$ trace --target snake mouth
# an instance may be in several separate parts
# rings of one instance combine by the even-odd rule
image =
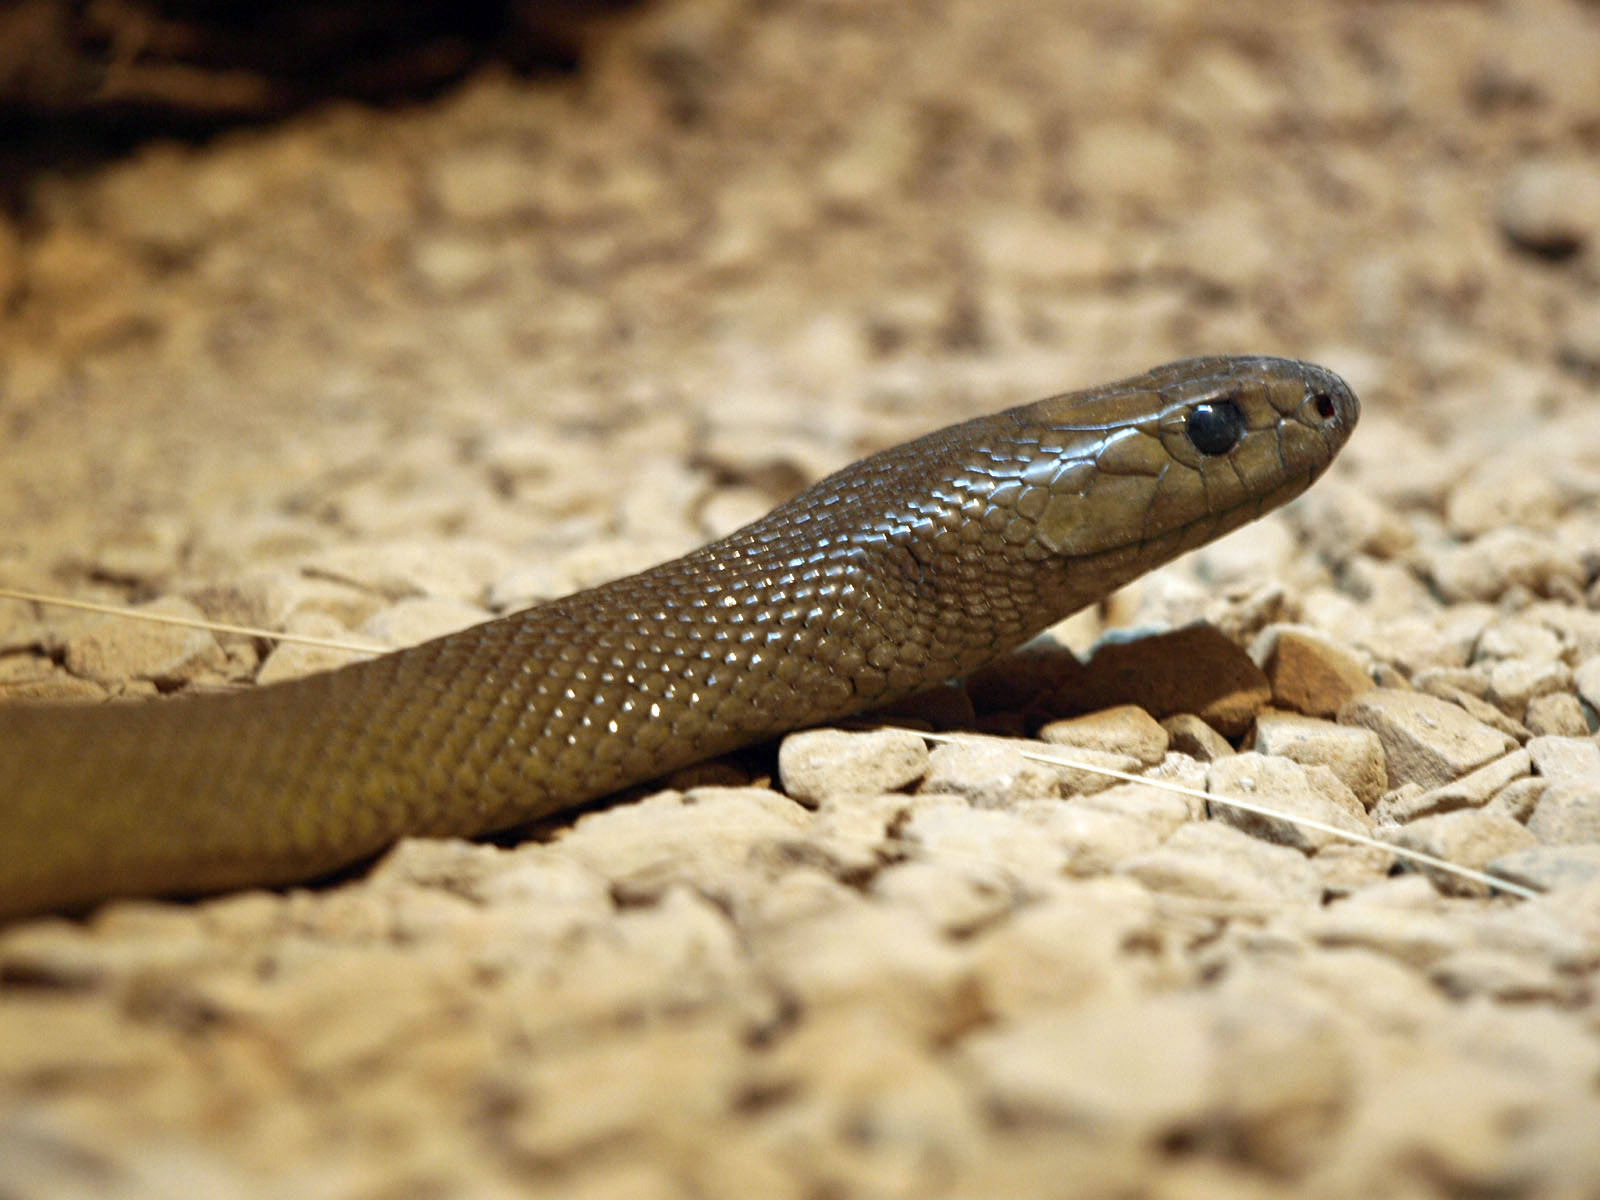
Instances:
[[[1290,476],[1273,489],[1253,495],[1225,508],[1201,513],[1187,520],[1158,531],[1142,530],[1138,536],[1085,554],[1067,556],[1076,568],[1112,569],[1126,567],[1129,577],[1140,574],[1238,529],[1303,494],[1329,464],[1322,463],[1301,473]]]

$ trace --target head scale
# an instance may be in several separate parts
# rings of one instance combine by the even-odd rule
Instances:
[[[1283,358],[1218,358],[1179,361],[1101,388],[1040,401],[1011,411],[1018,423],[1019,476],[1027,490],[1018,497],[1019,507],[1033,514],[1033,555],[1077,559],[1109,555],[1125,559],[1140,572],[1239,526],[1301,493],[1328,466],[1355,426],[1360,405],[1344,381],[1327,369]]]

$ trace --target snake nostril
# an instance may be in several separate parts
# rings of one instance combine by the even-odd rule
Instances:
[[[1313,403],[1315,411],[1320,418],[1325,421],[1332,420],[1336,414],[1336,406],[1333,398],[1328,392],[1319,392],[1313,396]]]

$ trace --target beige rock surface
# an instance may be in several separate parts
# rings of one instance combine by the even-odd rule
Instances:
[[[1594,840],[1600,665],[1600,412],[1593,327],[1600,291],[1593,132],[1600,109],[1600,12],[1578,0],[1410,5],[984,0],[888,5],[662,0],[592,43],[574,79],[474,75],[431,102],[389,111],[342,105],[195,143],[159,142],[34,176],[0,220],[0,582],[336,637],[418,638],[675,556],[863,453],[944,423],[1193,353],[1260,350],[1326,361],[1363,396],[1363,425],[1332,474],[1300,502],[1064,623],[1055,640],[921,709],[935,728],[1008,736],[927,751],[914,733],[808,735],[804,777],[771,747],[485,846],[417,838],[325,885],[177,903],[132,902],[0,928],[0,1194],[22,1196],[1054,1197],[1583,1196],[1600,1192],[1600,843]],[[289,678],[348,656],[0,604],[0,699],[127,696]],[[1152,781],[1200,785],[1209,772],[1548,890],[1524,901],[1400,867],[1390,852],[1317,843],[1276,822],[1238,827]],[[1047,735],[1145,775],[1122,784],[1025,760]],[[1113,625],[1139,636],[1080,662]]]

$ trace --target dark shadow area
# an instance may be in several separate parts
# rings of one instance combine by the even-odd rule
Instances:
[[[0,202],[14,210],[33,171],[86,169],[156,136],[199,141],[226,128],[271,120],[335,97],[384,106],[424,99],[490,62],[527,75],[567,73],[581,66],[585,45],[607,18],[641,5],[639,0],[422,0],[265,3],[260,0],[0,0]]]

